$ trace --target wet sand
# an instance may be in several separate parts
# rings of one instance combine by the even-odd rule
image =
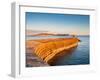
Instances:
[[[48,64],[41,59],[34,53],[34,48],[40,43],[33,41],[35,40],[31,41],[27,41],[26,44],[26,67],[35,67],[46,66],[50,66]]]

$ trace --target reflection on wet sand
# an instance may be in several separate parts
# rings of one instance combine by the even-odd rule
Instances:
[[[35,67],[46,66],[50,66],[40,58],[34,53],[34,48],[31,47],[30,49],[30,47],[26,47],[26,67]]]

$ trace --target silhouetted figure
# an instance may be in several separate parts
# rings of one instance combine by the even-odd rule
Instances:
[[[73,38],[76,38],[76,35],[72,35]]]

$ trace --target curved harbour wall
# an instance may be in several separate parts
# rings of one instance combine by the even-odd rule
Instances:
[[[35,47],[34,51],[38,57],[39,57],[44,61],[49,64],[51,63],[49,63],[50,61],[51,60],[62,51],[64,50],[68,50],[78,45],[78,42],[81,41],[77,38],[61,38],[57,39],[50,39],[38,40],[36,41],[40,43]]]

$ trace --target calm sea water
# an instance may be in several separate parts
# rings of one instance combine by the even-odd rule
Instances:
[[[78,65],[81,64],[79,65],[84,64],[89,64],[90,63],[89,59],[90,61],[89,56],[90,58],[89,53],[89,46],[90,48],[89,43],[89,36],[83,36],[85,37],[79,36],[81,37],[77,37],[82,41],[80,42],[79,43],[77,47],[71,54],[62,56],[59,60],[58,58],[54,65]]]
[[[56,60],[53,64],[54,65],[76,65],[85,64],[89,64],[90,63],[89,59],[90,61],[89,56],[89,36],[78,36],[78,38],[82,41],[80,42],[79,43],[76,49],[72,52],[70,53],[72,54],[62,56]],[[40,39],[53,38],[66,38],[66,36],[54,36],[42,37],[44,36],[40,37],[36,37],[35,35],[35,37],[29,36],[28,35],[27,40]]]
[[[55,38],[69,38],[73,36],[26,36],[26,40],[31,40],[42,39]]]

